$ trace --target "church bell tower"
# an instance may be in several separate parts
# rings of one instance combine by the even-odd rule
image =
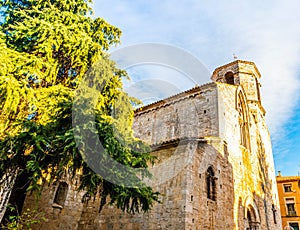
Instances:
[[[261,75],[254,62],[238,60],[235,61],[215,69],[211,78],[215,82],[227,83],[232,85],[241,86],[244,90],[250,112],[256,117],[255,113],[256,114],[259,110],[263,117],[266,113],[261,103],[261,98],[260,89],[261,85],[259,82]]]

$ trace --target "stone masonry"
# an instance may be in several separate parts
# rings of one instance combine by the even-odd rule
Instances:
[[[85,203],[81,203],[82,193],[76,192],[76,183],[66,180],[44,190],[41,198],[37,203],[33,196],[27,196],[25,203],[25,208],[37,208],[46,214],[47,223],[43,223],[37,229],[106,229],[123,230],[146,229],[177,229],[182,230],[245,229],[282,230],[270,138],[265,119],[265,111],[261,103],[260,88],[260,74],[253,62],[236,60],[215,70],[211,78],[213,82],[192,89],[146,106],[136,111],[133,128],[136,136],[152,146],[154,155],[160,160],[151,169],[153,176],[152,184],[154,190],[161,192],[161,203],[156,204],[150,212],[131,215],[124,213],[111,206],[106,206],[99,214],[99,200],[91,200]],[[58,196],[65,196],[65,199],[59,199]]]

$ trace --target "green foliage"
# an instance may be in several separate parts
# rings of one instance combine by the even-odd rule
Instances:
[[[127,77],[126,72],[117,68],[114,62],[109,59],[106,52],[110,46],[119,43],[121,31],[100,18],[92,18],[88,0],[1,0],[0,5],[6,20],[1,24],[0,43],[0,105],[1,109],[0,114],[0,175],[4,175],[10,168],[17,168],[20,175],[25,172],[29,174],[31,184],[28,190],[40,190],[43,184],[57,180],[67,172],[74,176],[78,170],[83,171],[80,180],[80,189],[86,190],[88,195],[94,196],[101,187],[102,204],[106,203],[106,197],[110,197],[110,202],[123,210],[133,212],[141,210],[146,211],[150,209],[154,202],[158,200],[158,194],[153,192],[151,188],[143,186],[131,188],[110,183],[93,172],[85,162],[76,145],[72,123],[72,108],[75,98],[75,92],[85,73],[96,63],[106,63],[101,66],[101,76],[106,76],[99,96],[95,104],[96,117],[95,122],[98,136],[109,155],[122,164],[137,168],[141,167],[146,168],[148,163],[153,163],[153,158],[149,152],[149,148],[133,137],[131,126],[133,117],[133,110],[132,105],[138,102],[122,91],[122,78]],[[138,180],[134,174],[123,180],[132,178]],[[90,124],[85,124],[87,130]]]
[[[44,213],[38,212],[37,210],[33,210],[27,209],[22,212],[22,215],[10,216],[8,222],[6,226],[3,226],[3,229],[14,230],[19,230],[26,229],[30,230],[33,225],[40,224],[41,222],[45,222],[48,220],[44,217]],[[9,204],[7,208],[11,211],[13,211],[17,209],[17,208]]]

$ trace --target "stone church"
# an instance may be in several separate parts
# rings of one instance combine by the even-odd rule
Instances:
[[[91,200],[87,203],[81,203],[82,193],[78,193],[74,184],[67,180],[59,182],[43,192],[42,198],[39,202],[39,210],[45,213],[48,222],[42,224],[38,229],[71,229],[136,230],[140,229],[209,230],[219,229],[258,230],[276,230],[282,229],[270,137],[265,120],[265,111],[262,105],[259,80],[261,76],[257,68],[253,62],[238,60],[215,69],[211,78],[212,82],[186,91],[157,102],[148,105],[136,111],[133,128],[136,136],[152,146],[154,155],[160,160],[151,169],[154,176],[153,189],[161,193],[161,203],[156,204],[150,212],[133,215],[123,213],[112,206],[106,206],[99,214],[99,202]],[[27,196],[24,208],[36,208],[34,197]]]

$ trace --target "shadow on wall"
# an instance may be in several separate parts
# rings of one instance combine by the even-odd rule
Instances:
[[[251,189],[252,193],[250,196],[244,197],[239,197],[239,201],[238,206],[239,224],[238,222],[239,229],[256,230],[262,229],[271,230],[275,228],[280,228],[281,224],[280,211],[278,207],[273,203],[272,182],[270,179],[268,170],[269,166],[266,159],[267,159],[265,149],[261,140],[261,137],[258,133],[257,140],[257,144],[258,148],[256,153],[257,159],[257,165],[256,165],[258,172],[257,178],[251,178],[256,180],[258,188]],[[256,167],[253,164],[250,169],[246,170],[244,177],[245,178],[253,177],[252,172],[252,167]]]
[[[38,207],[39,212],[44,212],[49,222],[40,224],[36,229],[44,228],[59,229],[123,229],[127,230],[150,229],[191,229],[200,230],[205,229],[209,230],[218,229],[234,229],[236,225],[240,229],[273,229],[268,223],[277,222],[276,218],[279,214],[269,202],[271,198],[271,184],[268,178],[266,157],[262,147],[258,154],[260,171],[259,179],[264,196],[258,195],[252,187],[252,196],[242,197],[236,197],[234,186],[233,168],[228,159],[229,154],[226,143],[219,139],[209,139],[202,139],[201,141],[193,139],[175,140],[166,142],[158,147],[153,152],[164,165],[165,175],[168,175],[168,170],[174,170],[174,164],[168,164],[168,159],[177,154],[179,162],[184,162],[183,158],[190,157],[189,163],[173,177],[164,180],[164,174],[160,176],[161,181],[153,189],[161,193],[161,203],[156,204],[149,213],[138,213],[134,215],[124,213],[114,207],[106,205],[100,213],[100,196],[82,202],[83,194],[76,192],[76,181],[66,181],[44,189],[41,198],[37,203],[33,196],[28,196],[24,207]],[[252,174],[248,170],[243,173]]]
[[[233,173],[232,167],[228,160],[228,153],[223,141],[217,140],[218,150],[205,140],[186,139],[169,141],[155,148],[152,154],[157,156],[159,160],[158,164],[163,164],[163,168],[159,167],[159,170],[163,169],[163,173],[158,178],[157,184],[153,188],[161,193],[161,203],[157,203],[148,213],[138,213],[134,215],[125,213],[111,206],[107,205],[100,211],[100,196],[94,199],[90,199],[82,203],[82,194],[76,193],[76,182],[67,180],[44,189],[40,200],[36,201],[33,196],[27,196],[25,204],[26,208],[38,207],[39,212],[44,212],[48,221],[32,229],[48,228],[53,229],[126,229],[130,230],[147,229],[153,230],[160,229],[223,229],[225,224],[226,229],[234,229],[234,196]],[[167,171],[176,171],[175,166],[181,168],[174,177],[169,178],[170,173]],[[168,160],[176,154],[176,163]],[[184,167],[179,167],[182,163]]]

